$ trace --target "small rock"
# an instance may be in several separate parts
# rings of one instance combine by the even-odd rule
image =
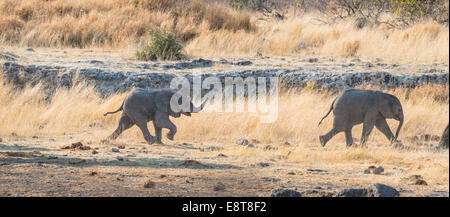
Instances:
[[[152,180],[147,180],[144,184],[144,188],[154,188],[155,186],[155,182],[151,181]]]
[[[311,63],[315,63],[319,61],[319,59],[317,58],[309,58],[308,57],[307,62]]]
[[[365,169],[364,172],[364,174],[370,174],[371,172],[367,169]]]
[[[374,174],[380,174],[384,172],[384,168],[380,166],[380,167],[375,168],[373,171]]]
[[[58,157],[56,156],[48,156],[47,159],[58,159]]]
[[[273,189],[271,193],[271,197],[302,197],[301,193],[298,192],[294,190],[284,189]]]
[[[412,183],[415,185],[428,185],[427,182],[422,179],[417,179]]]
[[[397,197],[399,196],[399,192],[395,189],[389,186],[381,184],[373,184],[366,188],[362,189],[363,188],[351,189],[344,189],[337,194],[336,197]]]
[[[33,48],[29,47],[25,49],[27,50],[25,51],[35,52],[35,50]]]
[[[120,152],[118,148],[112,148],[111,151],[114,152]]]
[[[268,167],[271,165],[268,163],[258,163],[257,166],[262,167]]]
[[[163,174],[159,176],[161,177],[159,178],[164,178],[168,176]]]
[[[296,175],[296,173],[292,172],[288,172],[287,175]]]
[[[218,153],[218,157],[228,157],[224,154],[220,153],[219,155]]]
[[[97,172],[93,171],[89,173],[89,176],[93,176],[97,175]]]
[[[213,190],[216,191],[220,191],[225,190],[225,185],[223,183],[219,182],[214,186]]]
[[[125,149],[125,146],[123,145],[119,145],[118,148],[121,149]]]
[[[310,172],[328,172],[326,170],[316,169],[308,169],[305,171]]]
[[[368,192],[366,193],[368,197],[397,197],[399,196],[399,192],[395,189],[389,186],[382,184],[377,183],[377,184],[370,185],[366,190]]]
[[[69,161],[69,164],[79,164],[84,163],[87,161],[83,159],[80,160],[73,161]]]
[[[249,144],[248,140],[243,138],[237,140],[234,142],[238,145],[240,145],[245,146]]]
[[[93,155],[98,154],[98,151],[94,150],[92,152]]]
[[[116,156],[116,159],[120,161],[123,161],[124,159],[124,158],[120,156]]]
[[[252,148],[256,147],[252,144],[248,144],[247,147]]]
[[[34,139],[40,138],[37,136],[32,136],[33,140]]]
[[[235,65],[242,66],[252,65],[251,64],[253,63],[250,61],[238,61],[240,62],[236,62]]]

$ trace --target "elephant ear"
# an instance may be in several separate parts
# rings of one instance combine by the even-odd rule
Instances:
[[[156,101],[156,108],[157,110],[168,114],[169,110],[171,95],[165,94],[164,94]]]

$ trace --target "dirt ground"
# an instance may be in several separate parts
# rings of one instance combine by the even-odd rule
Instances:
[[[405,177],[411,176],[411,164],[393,165],[387,161],[374,166],[383,166],[385,170],[382,174],[364,174],[370,163],[363,160],[355,162],[329,162],[312,158],[301,163],[290,161],[286,155],[277,155],[277,149],[273,150],[266,145],[255,143],[254,147],[245,147],[235,144],[224,144],[193,142],[166,141],[164,145],[149,145],[143,142],[127,143],[126,138],[119,139],[117,143],[104,144],[87,141],[80,145],[75,141],[85,141],[86,135],[82,133],[75,135],[66,135],[59,138],[4,138],[0,145],[0,196],[149,196],[154,197],[173,196],[177,197],[194,196],[222,196],[226,197],[243,196],[270,196],[272,189],[294,189],[309,197],[332,196],[344,188],[362,188],[375,183],[381,183],[394,187],[400,192],[400,196],[449,196],[448,176],[422,185],[405,181]],[[434,151],[430,150],[412,151],[396,150],[385,146],[375,145],[365,148],[353,148],[347,151],[344,145],[338,144],[325,148],[314,145],[301,147],[294,144],[284,144],[286,150],[308,149],[310,153],[318,154],[338,151],[356,153],[374,153],[381,150],[385,152],[391,150],[404,154],[425,156],[425,161],[435,160],[448,161],[448,151]],[[252,156],[244,153],[253,153],[259,153]]]

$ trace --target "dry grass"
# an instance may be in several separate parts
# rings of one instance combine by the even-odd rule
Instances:
[[[259,14],[242,11],[237,11],[222,5],[206,3],[200,0],[186,1],[144,0],[137,1],[127,0],[80,0],[76,1],[60,0],[51,1],[25,0],[1,0],[0,5],[0,41],[1,45],[57,47],[111,47],[120,49],[126,47],[139,47],[143,37],[150,28],[162,28],[174,32],[177,38],[185,42],[185,50],[188,55],[195,57],[228,56],[254,56],[258,51],[267,56],[280,55],[304,55],[345,57],[350,56],[374,58],[382,58],[388,61],[448,62],[449,46],[449,27],[429,22],[415,24],[405,29],[393,29],[385,25],[356,29],[352,19],[332,24],[324,24],[314,19],[320,15],[306,15],[294,17],[287,14],[288,18],[282,21],[270,20],[260,20]]]
[[[278,120],[270,124],[259,123],[257,115],[250,113],[221,113],[203,112],[187,117],[172,119],[179,128],[175,140],[179,142],[198,141],[204,143],[232,144],[236,139],[247,138],[259,147],[270,145],[273,149],[252,148],[227,145],[219,152],[231,156],[240,156],[255,162],[268,161],[283,156],[282,161],[319,166],[362,169],[362,165],[382,165],[390,170],[395,167],[408,168],[408,174],[422,174],[429,184],[445,184],[449,181],[448,151],[434,151],[418,147],[409,143],[406,137],[427,133],[433,135],[440,135],[447,124],[449,111],[448,104],[449,86],[422,86],[410,92],[403,89],[398,89],[390,92],[399,97],[403,105],[406,119],[400,137],[406,146],[414,148],[409,150],[394,149],[380,132],[375,129],[369,139],[368,148],[356,148],[346,149],[344,135],[340,134],[331,140],[325,149],[318,144],[317,136],[326,132],[331,128],[332,117],[328,117],[319,128],[316,123],[327,111],[334,97],[323,93],[304,91],[300,94],[281,94],[279,101]],[[93,89],[79,85],[71,90],[61,89],[56,91],[52,103],[46,104],[38,87],[30,88],[14,93],[9,85],[2,84],[0,88],[0,119],[0,138],[29,138],[34,136],[66,139],[66,135],[77,135],[76,137],[89,144],[98,143],[116,128],[120,114],[104,117],[103,112],[117,110],[126,94],[116,95],[106,99],[100,99]],[[137,127],[132,127],[121,135],[115,144],[141,143],[145,141]],[[360,138],[361,126],[356,126],[353,132],[356,138]],[[203,153],[209,156],[216,156],[219,151]],[[388,121],[391,127],[396,127],[397,121]],[[406,175],[397,175],[393,177],[399,181]],[[153,135],[153,127],[149,124],[150,131]],[[284,145],[285,141],[289,141],[290,145]]]
[[[201,140],[223,142],[230,142],[243,137],[260,141],[266,144],[283,142],[287,140],[299,144],[316,144],[318,135],[326,132],[331,129],[332,118],[328,117],[321,126],[317,127],[318,121],[328,110],[334,96],[309,91],[305,91],[300,94],[285,93],[279,96],[277,121],[269,124],[259,123],[259,117],[254,113],[243,113],[225,112],[221,113],[204,111],[189,118],[185,117],[173,120],[179,129],[176,137],[185,140]],[[92,88],[81,85],[75,87],[70,90],[64,89],[57,90],[50,105],[42,101],[43,95],[39,90],[39,86],[18,92],[13,92],[11,86],[4,84],[0,86],[0,98],[4,99],[0,103],[0,136],[7,137],[13,133],[22,136],[44,135],[50,136],[87,131],[90,124],[96,123],[109,131],[114,129],[120,115],[114,115],[103,118],[103,113],[117,109],[126,94],[115,95],[107,99],[100,99]],[[448,121],[448,96],[449,90],[448,86],[426,86],[409,91],[398,89],[390,92],[398,96],[402,102],[406,117],[404,126],[400,134],[400,139],[422,133],[440,135]],[[380,133],[375,130],[370,139],[374,143],[386,143],[386,138]],[[344,143],[343,135],[339,135],[330,142],[330,144]],[[354,137],[359,137],[361,126],[354,128]],[[140,131],[133,131],[132,135],[141,140]],[[388,121],[392,127],[396,126],[396,121]]]
[[[257,34],[246,32],[229,32],[223,31],[202,33],[185,47],[188,54],[196,56],[253,56],[258,51],[267,56],[280,55],[291,55],[306,56],[310,55],[327,57],[331,56],[338,57],[346,57],[350,56],[365,57],[370,59],[381,58],[386,61],[442,62],[448,62],[449,46],[449,28],[442,25],[431,23],[417,24],[405,29],[391,29],[386,26],[372,27],[357,30],[352,20],[344,21],[331,25],[317,23],[312,16],[304,16],[296,19],[290,19],[280,22],[271,21],[259,24]]]

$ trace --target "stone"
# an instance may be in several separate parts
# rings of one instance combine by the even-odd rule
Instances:
[[[35,52],[35,50],[33,48],[29,47],[25,49],[27,50],[25,51]]]
[[[380,166],[380,167],[375,168],[373,171],[374,174],[380,174],[384,172],[384,168]]]
[[[123,161],[124,159],[124,158],[120,156],[116,156],[116,159],[120,161]]]
[[[271,193],[271,197],[302,197],[301,193],[298,192],[294,190],[286,189],[273,189]]]
[[[382,184],[377,183],[377,184],[370,185],[366,190],[368,192],[366,193],[368,197],[399,197],[399,192],[395,189],[389,186]]]
[[[244,138],[242,138],[237,140],[234,142],[238,145],[242,145],[245,146],[249,144],[248,140]]]
[[[319,61],[319,59],[317,58],[309,58],[308,57],[307,62],[311,63],[315,63]]]
[[[267,163],[261,162],[263,163],[258,163],[257,166],[262,167],[269,167],[270,165],[271,164]]]
[[[225,154],[220,153],[219,152],[218,157],[227,157]]]
[[[119,152],[121,151],[117,148],[114,148],[114,147],[110,150],[113,152]]]
[[[251,65],[253,63],[250,61],[240,61],[235,63],[234,64],[234,65],[243,66]]]
[[[154,188],[156,184],[154,184],[156,183],[150,180],[147,180],[144,184],[144,188]]]
[[[365,197],[366,193],[366,191],[365,189],[361,189],[357,188],[359,189],[344,189],[337,194],[336,197]]]
[[[389,186],[382,184],[377,184],[379,183],[368,186],[370,187],[364,188],[360,188],[344,189],[337,194],[336,193],[336,197],[397,197],[399,196],[399,192],[395,189]]]
[[[216,191],[220,191],[225,190],[226,186],[221,182],[219,182],[214,186],[213,190]]]

